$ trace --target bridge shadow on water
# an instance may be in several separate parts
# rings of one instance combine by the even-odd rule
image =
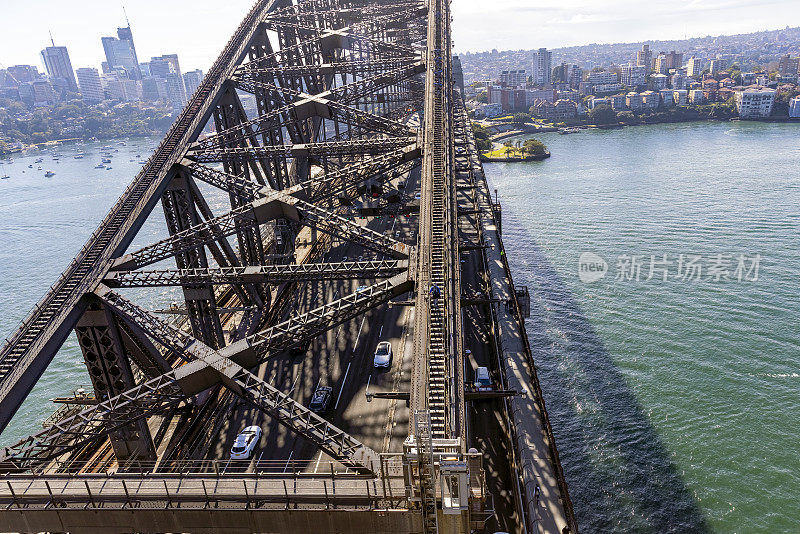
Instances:
[[[711,532],[702,511],[682,479],[667,450],[604,344],[564,282],[531,237],[519,231],[520,225],[508,224],[514,231],[513,239],[508,238],[510,262],[518,285],[528,284],[531,295],[531,317],[526,323],[528,334],[579,527],[584,532],[703,533]]]

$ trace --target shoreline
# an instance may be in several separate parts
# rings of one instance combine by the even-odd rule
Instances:
[[[579,124],[562,127],[547,127],[537,128],[526,125],[526,129],[517,129],[493,134],[490,138],[493,142],[519,136],[549,133],[574,133],[578,130],[590,130],[594,129],[603,130],[619,129],[627,127],[646,126],[650,125],[706,122],[713,123],[736,122],[771,123],[787,123],[800,124],[800,118],[778,117],[742,119],[738,117],[728,118],[688,118],[677,120],[645,121],[628,123],[622,122],[614,124],[599,125],[595,124]]]
[[[544,154],[529,155],[524,157],[519,156],[503,157],[491,157],[480,154],[479,159],[485,163],[516,163],[521,162],[542,161],[551,157],[551,153],[549,151]]]
[[[125,140],[146,138],[153,137],[158,137],[158,134],[135,134],[137,135],[116,136],[91,139],[89,138],[72,138],[53,140],[40,143],[26,145],[22,148],[17,148],[0,154],[0,159],[4,159],[13,157],[40,150],[45,150],[71,144],[75,144],[98,143]]]

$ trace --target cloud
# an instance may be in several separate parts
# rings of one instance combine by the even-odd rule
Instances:
[[[602,2],[583,0],[561,0],[558,5],[542,2],[521,2],[517,0],[494,0],[488,10],[485,0],[456,0],[452,3],[454,16],[454,34],[457,50],[518,49],[530,49],[545,46],[551,48],[581,44],[680,39],[686,36],[700,36],[750,32],[784,27],[791,20],[800,21],[800,3],[796,0],[693,0],[678,2],[672,0],[654,0],[644,3],[639,0],[606,0]]]

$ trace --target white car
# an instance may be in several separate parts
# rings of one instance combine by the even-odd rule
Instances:
[[[250,458],[262,435],[262,431],[261,427],[253,425],[246,428],[237,436],[235,441],[231,450],[231,459],[236,460],[245,460]]]
[[[421,198],[421,193],[419,192],[418,191],[415,195],[415,199],[418,200],[422,199]]]
[[[391,367],[393,355],[391,344],[390,342],[385,341],[378,344],[374,357],[374,368],[385,368],[387,369]]]

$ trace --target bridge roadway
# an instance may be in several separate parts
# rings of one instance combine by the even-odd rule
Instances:
[[[326,333],[313,341],[303,357],[286,353],[263,364],[257,374],[282,390],[291,393],[292,398],[307,405],[318,386],[333,387],[333,398],[326,418],[377,452],[399,451],[408,433],[408,409],[403,401],[379,399],[367,403],[366,392],[409,391],[414,307],[383,305]],[[257,460],[264,452],[267,458],[300,464],[310,460],[311,470],[327,465],[332,459],[316,447],[244,403],[238,401],[223,424],[211,434],[205,457],[211,459],[224,459],[228,457],[230,444],[241,429],[252,424],[263,425],[264,435],[254,456]],[[333,300],[340,295],[351,293],[369,281],[350,280],[336,282],[308,283],[290,298],[286,315],[311,309],[321,302]],[[357,219],[368,227],[409,243],[416,239],[416,216],[384,216]],[[335,245],[324,257],[325,261],[369,259],[371,253],[347,242]],[[391,370],[377,370],[373,365],[374,352],[379,341],[390,341],[394,354]],[[406,201],[412,200],[419,181],[419,168],[407,180],[405,191]]]

